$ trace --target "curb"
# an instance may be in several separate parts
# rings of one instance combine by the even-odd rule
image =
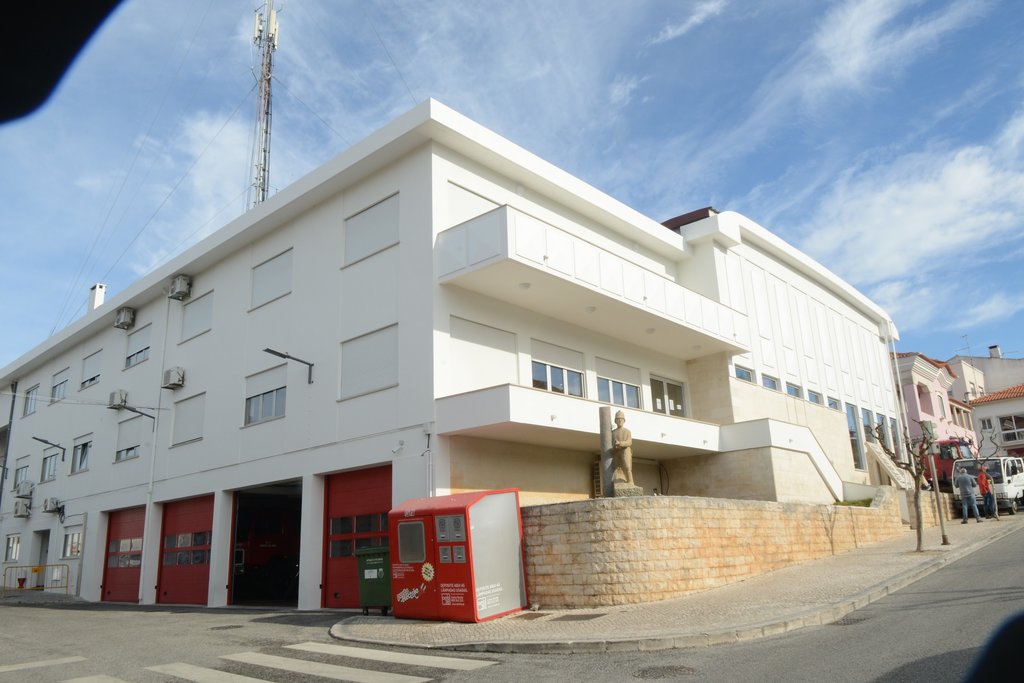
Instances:
[[[701,633],[677,633],[645,638],[604,639],[569,641],[469,641],[439,645],[413,643],[373,638],[348,636],[343,633],[343,620],[329,628],[330,637],[342,641],[430,650],[447,651],[534,654],[558,654],[634,652],[707,647],[755,640],[780,635],[811,626],[828,625],[921,579],[975,551],[1019,530],[1019,525],[1008,526],[985,538],[958,547],[908,570],[895,575],[830,607],[810,610],[802,614],[778,620]]]

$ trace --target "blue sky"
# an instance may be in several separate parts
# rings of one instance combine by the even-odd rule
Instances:
[[[891,312],[901,333],[900,351],[918,351],[939,359],[1000,344],[1005,355],[1024,358],[1024,8],[1018,0],[519,0],[288,0],[280,13],[280,46],[276,52],[271,187],[280,190],[418,102],[432,96],[658,221],[707,205],[743,213],[817,259]],[[255,106],[252,45],[253,0],[125,0],[84,49],[49,102],[29,117],[0,126],[0,229],[4,238],[4,266],[0,270],[1,368],[83,314],[89,285],[105,281],[109,296],[244,211]]]

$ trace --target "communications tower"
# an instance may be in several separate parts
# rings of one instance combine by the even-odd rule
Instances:
[[[258,51],[258,72],[253,71],[257,78],[258,94],[256,124],[251,159],[254,174],[247,201],[247,208],[252,208],[261,203],[267,198],[269,183],[269,159],[271,135],[272,103],[271,85],[272,81],[273,55],[278,45],[278,33],[277,10],[274,9],[272,0],[267,0],[255,14],[253,37],[253,42]]]

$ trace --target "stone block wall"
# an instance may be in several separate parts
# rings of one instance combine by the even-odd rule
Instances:
[[[585,608],[638,603],[668,599],[742,580],[774,570],[887,540],[905,533],[894,491],[884,486],[870,508],[669,496],[597,499],[522,508],[522,517],[526,548],[527,583],[530,601],[544,608]]]

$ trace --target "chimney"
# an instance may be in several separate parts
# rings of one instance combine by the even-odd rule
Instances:
[[[90,288],[89,301],[89,310],[91,311],[96,309],[104,303],[106,285],[101,283],[97,283]]]
[[[992,345],[988,347],[989,353],[991,358],[1002,358],[1002,353],[999,345]]]

